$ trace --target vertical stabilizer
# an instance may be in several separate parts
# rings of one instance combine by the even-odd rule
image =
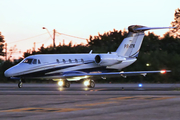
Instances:
[[[132,33],[134,32],[129,32],[128,35],[122,42],[116,51],[116,52],[118,56],[129,57],[137,57],[142,43],[144,36],[144,32]]]
[[[142,44],[142,43],[144,36],[144,31],[154,29],[163,29],[176,28],[174,27],[149,27],[137,25],[131,25],[133,26],[129,26],[128,29],[129,32],[127,36],[122,42],[116,51],[116,52],[118,56],[127,57],[138,57],[139,51]]]

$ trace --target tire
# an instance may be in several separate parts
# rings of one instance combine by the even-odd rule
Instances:
[[[18,88],[22,88],[22,84],[24,83],[20,82],[18,84]]]
[[[69,81],[65,81],[65,85],[62,87],[69,88],[70,86],[70,82]]]
[[[96,87],[95,86],[95,84],[94,80],[90,80],[90,85],[87,87],[92,88]]]

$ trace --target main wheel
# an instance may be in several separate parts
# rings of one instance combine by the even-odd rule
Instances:
[[[92,88],[96,87],[95,86],[95,84],[94,80],[90,80],[89,86],[87,87]]]
[[[65,81],[64,86],[62,87],[69,88],[70,86],[70,82],[69,81]]]
[[[21,88],[23,84],[21,80],[18,84],[18,87]]]

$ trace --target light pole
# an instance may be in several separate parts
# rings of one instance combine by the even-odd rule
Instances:
[[[56,47],[55,42],[55,35],[56,31],[57,30],[53,29],[53,38],[51,35],[49,31],[46,27],[42,27],[42,29],[46,29],[50,36],[53,40],[53,47],[55,48]]]

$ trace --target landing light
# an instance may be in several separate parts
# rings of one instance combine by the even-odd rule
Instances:
[[[63,81],[61,79],[58,83],[59,86],[63,86]]]
[[[85,81],[84,80],[84,85],[87,86],[89,85],[89,80]]]

